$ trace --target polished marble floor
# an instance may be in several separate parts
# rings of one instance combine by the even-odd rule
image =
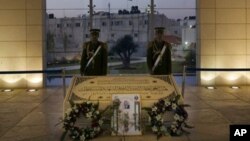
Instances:
[[[63,100],[63,92],[61,87],[52,87],[50,88],[41,89],[36,92],[31,93],[23,89],[16,89],[12,92],[0,92],[0,141],[59,141],[63,130],[60,123],[58,126],[57,124],[62,116]],[[192,134],[186,134],[180,137],[164,137],[159,140],[176,141],[229,141],[229,124],[250,124],[250,87],[244,86],[237,90],[232,89],[228,87],[219,87],[214,90],[209,90],[203,87],[191,86],[186,86],[185,97],[185,103],[189,104],[192,106],[187,108],[189,115],[189,123],[196,127],[192,129],[188,129]],[[123,140],[132,141],[152,141],[156,140],[155,136],[151,134],[147,134],[142,136],[127,137],[123,138],[121,137],[101,136],[93,140],[95,141],[125,141]]]

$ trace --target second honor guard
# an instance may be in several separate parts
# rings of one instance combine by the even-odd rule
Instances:
[[[155,75],[168,75],[172,73],[171,54],[171,44],[165,41],[164,38],[164,27],[156,27],[155,30],[155,39],[148,44],[147,55],[147,62],[150,73],[150,74]]]
[[[91,29],[90,32],[91,36],[91,40],[87,42],[84,43],[83,48],[82,54],[81,61],[80,71],[81,75],[87,76],[106,75],[107,73],[107,44],[100,41],[98,41],[100,29]]]

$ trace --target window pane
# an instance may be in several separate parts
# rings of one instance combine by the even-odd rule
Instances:
[[[181,73],[183,65],[190,65],[195,66],[196,42],[196,0],[155,0],[154,19],[154,25],[151,27],[150,12],[150,0],[93,0],[94,7],[93,22],[93,28],[98,28],[101,30],[99,40],[108,43],[108,74],[145,74],[149,73],[146,61],[146,52],[148,43],[151,39],[153,28],[157,26],[161,26],[165,27],[165,34],[164,39],[172,44],[172,67],[173,73]],[[57,0],[47,0],[47,13],[48,15],[46,20],[47,30],[47,60],[48,68],[65,66],[69,69],[68,73],[73,74],[80,74],[79,69],[83,43],[90,40],[89,30],[91,26],[89,14],[89,0],[73,0],[75,1],[61,0],[59,4]],[[124,39],[129,40],[134,44],[127,45],[128,47],[121,53],[116,52],[114,48],[117,47],[119,42]],[[128,36],[130,38],[124,38]]]

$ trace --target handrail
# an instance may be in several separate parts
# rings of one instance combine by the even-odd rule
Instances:
[[[186,72],[189,71],[250,71],[250,68],[193,68],[185,66],[183,66],[183,72],[182,87],[182,95],[184,98],[185,86]]]
[[[63,80],[63,85],[62,83],[63,87],[64,98],[66,94],[66,84],[65,75],[66,77],[65,73],[65,69],[59,69],[57,70],[38,70],[22,71],[0,71],[0,74],[29,74],[40,73],[44,73],[48,74],[53,73],[61,73],[62,78]]]
[[[189,71],[250,71],[250,68],[234,68],[236,69],[232,68],[196,68],[186,67],[186,69],[184,70]]]
[[[34,73],[61,73],[64,71],[62,69],[58,70],[60,69],[56,70],[38,70],[24,71],[0,71],[0,74],[19,74]]]

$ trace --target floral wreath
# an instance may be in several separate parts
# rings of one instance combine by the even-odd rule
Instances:
[[[183,127],[187,125],[186,122],[188,115],[184,108],[184,105],[179,105],[178,102],[180,98],[180,95],[176,95],[178,96],[172,96],[162,99],[161,99],[150,108],[148,109],[146,109],[149,115],[150,123],[152,131],[157,135],[157,138],[160,138],[162,136],[167,135],[169,134],[173,136],[177,136],[181,135],[184,130]],[[174,114],[174,121],[170,124],[166,125],[165,123],[164,125],[163,114],[167,111],[172,111]]]
[[[72,139],[77,140],[86,141],[84,140],[89,140],[95,137],[101,133],[101,127],[103,123],[103,121],[100,113],[98,109],[99,105],[100,104],[94,104],[90,102],[84,102],[80,104],[76,104],[72,105],[72,108],[69,108],[67,111],[63,120],[63,127],[67,133],[68,130],[70,132],[69,135]],[[82,128],[75,126],[75,123],[80,116],[81,115],[89,119],[91,119],[91,127]]]

